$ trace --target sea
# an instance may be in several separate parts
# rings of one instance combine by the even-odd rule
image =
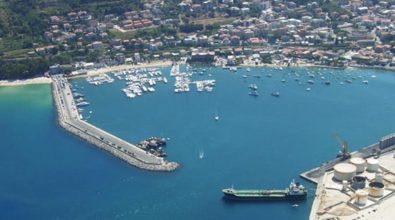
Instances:
[[[308,220],[316,186],[300,178],[299,174],[334,158],[340,149],[335,133],[348,143],[351,150],[356,150],[376,142],[382,137],[395,131],[395,74],[386,71],[365,69],[282,68],[243,68],[234,72],[220,68],[199,65],[190,80],[216,79],[216,84],[212,92],[198,92],[193,84],[187,93],[174,93],[174,77],[170,76],[170,67],[160,68],[162,74],[168,78],[168,84],[158,82],[153,93],[146,93],[135,98],[128,98],[121,90],[126,87],[126,82],[108,74],[116,81],[98,86],[90,84],[83,78],[71,80],[74,89],[85,96],[90,105],[83,109],[82,115],[85,120],[134,144],[152,136],[168,138],[166,150],[168,160],[180,163],[180,167],[174,172],[155,172],[138,169],[68,133],[57,124],[50,85],[31,85],[12,87],[0,87],[0,174],[0,219],[137,219],[141,220],[162,219],[249,219]],[[238,189],[285,189],[293,178],[309,190],[307,200],[299,202],[230,202],[223,199],[221,189],[231,187]],[[257,84],[259,96],[250,96],[249,84]],[[271,92],[280,92],[280,97],[271,96]],[[315,84],[309,84],[307,80],[313,80]],[[330,81],[330,85],[324,85],[324,81]],[[219,120],[213,120],[218,114]]]

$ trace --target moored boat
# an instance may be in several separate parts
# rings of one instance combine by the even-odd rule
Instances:
[[[255,84],[250,84],[249,87],[251,90],[257,90],[258,88],[259,87]]]

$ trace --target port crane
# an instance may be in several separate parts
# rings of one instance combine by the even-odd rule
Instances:
[[[334,136],[338,143],[340,144],[341,148],[341,149],[337,155],[338,158],[341,158],[345,160],[346,159],[350,158],[351,156],[348,150],[348,143],[341,138],[337,133],[334,133]]]

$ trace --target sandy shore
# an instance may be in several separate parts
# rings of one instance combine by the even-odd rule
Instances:
[[[0,82],[0,86],[18,86],[32,84],[49,84],[52,82],[50,78],[46,77],[37,77],[35,78],[19,80],[1,80]]]
[[[157,67],[161,67],[170,66],[172,63],[172,61],[168,60],[164,61],[155,61],[148,63],[144,63],[136,65],[132,64],[127,64],[114,66],[106,67],[94,70],[88,70],[86,74],[80,75],[72,76],[69,78],[83,77],[92,76],[110,72],[114,72],[128,69],[135,68]]]

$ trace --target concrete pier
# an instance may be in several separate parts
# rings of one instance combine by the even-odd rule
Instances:
[[[53,76],[52,90],[54,102],[57,110],[59,124],[68,131],[106,151],[123,160],[130,164],[143,169],[155,171],[173,171],[180,165],[174,162],[169,162],[160,157],[155,156],[141,149],[134,145],[82,120],[81,119],[76,107],[71,89],[67,79],[60,75]]]

